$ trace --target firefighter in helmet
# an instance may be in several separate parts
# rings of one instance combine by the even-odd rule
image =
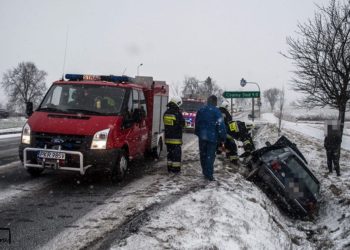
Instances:
[[[224,100],[221,104],[219,108],[220,111],[224,120],[225,125],[228,132],[226,140],[224,144],[226,151],[227,149],[226,156],[232,163],[237,164],[239,158],[237,154],[237,146],[234,139],[230,134],[229,125],[230,122],[232,122],[232,117],[228,110],[228,109],[230,105],[228,101]],[[221,153],[219,149],[218,148],[218,153]]]
[[[165,129],[165,143],[167,147],[167,167],[169,172],[177,173],[181,171],[181,158],[182,132],[185,125],[185,121],[180,111],[180,107],[182,103],[182,99],[177,96],[170,99],[170,101],[167,105],[167,109],[164,114],[163,118]]]

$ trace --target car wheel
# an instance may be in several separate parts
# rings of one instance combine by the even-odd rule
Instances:
[[[120,150],[118,155],[117,158],[113,164],[112,168],[111,179],[113,183],[120,182],[124,179],[128,168],[128,159],[126,154],[124,150]]]
[[[37,168],[29,167],[28,166],[27,171],[32,177],[37,177],[41,175],[41,173],[45,170],[42,168]]]
[[[153,150],[152,155],[154,159],[159,159],[162,151],[163,149],[163,143],[161,138],[158,142],[158,144],[156,148],[153,148]]]

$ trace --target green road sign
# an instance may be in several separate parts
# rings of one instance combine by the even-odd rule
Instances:
[[[223,97],[226,98],[259,98],[260,96],[260,92],[258,91],[226,91],[223,93]]]

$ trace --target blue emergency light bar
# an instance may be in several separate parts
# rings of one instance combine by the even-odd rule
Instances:
[[[66,73],[65,78],[71,81],[105,81],[118,83],[127,82],[131,82],[132,80],[132,78],[127,76],[123,76],[107,75],[91,75],[73,74],[67,74]]]

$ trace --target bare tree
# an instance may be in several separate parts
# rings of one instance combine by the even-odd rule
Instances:
[[[263,93],[264,98],[267,100],[270,105],[271,109],[272,112],[276,103],[279,98],[279,97],[281,90],[280,90],[276,88],[272,88],[265,90]]]
[[[221,99],[223,91],[215,82],[211,77],[207,77],[207,79],[199,85],[199,90],[201,97],[205,99],[211,95],[215,95],[220,99]]]
[[[199,92],[199,80],[194,77],[185,77],[184,84],[184,88],[182,92],[183,96],[187,98],[192,97],[197,97]]]
[[[216,95],[219,99],[222,97],[223,91],[212,79],[211,77],[207,77],[206,81],[200,82],[197,78],[193,77],[186,77],[185,76],[183,92],[182,90],[183,97],[190,98],[202,98],[206,99],[208,96],[212,95]]]
[[[287,37],[287,43],[289,48],[287,57],[294,61],[296,68],[294,81],[294,89],[307,95],[303,102],[310,107],[320,106],[323,107],[327,105],[338,110],[338,118],[342,125],[344,124],[347,103],[350,98],[349,86],[350,76],[350,1],[345,1],[331,0],[329,5],[325,7],[318,7],[313,19],[309,19],[306,23],[298,25],[298,38]],[[343,133],[343,126],[341,127],[341,133]]]
[[[174,95],[178,96],[182,96],[181,95],[180,87],[181,87],[179,83],[177,82],[178,83],[174,83],[170,84],[171,89]]]
[[[280,136],[281,130],[281,125],[283,117],[284,112],[285,96],[285,91],[283,86],[282,90],[278,91],[280,92],[278,96],[278,132]]]
[[[33,62],[20,62],[17,67],[4,73],[3,78],[1,84],[7,94],[8,94],[9,100],[8,104],[13,107],[17,107],[23,110],[26,102],[33,102],[34,106],[38,105],[42,98],[46,90],[45,78],[47,74],[46,72],[38,69]]]

